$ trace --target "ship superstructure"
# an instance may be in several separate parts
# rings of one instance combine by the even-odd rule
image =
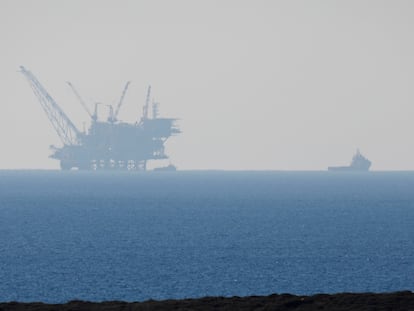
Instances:
[[[21,73],[25,76],[42,107],[58,135],[63,145],[59,147],[52,146],[53,153],[49,157],[60,161],[60,167],[64,170],[75,169],[90,170],[108,169],[115,170],[146,170],[148,160],[154,160],[167,159],[164,145],[168,138],[181,132],[176,124],[177,118],[160,118],[158,112],[159,103],[152,102],[152,118],[149,117],[151,89],[149,85],[142,117],[134,123],[120,122],[117,117],[130,83],[129,81],[125,86],[120,99],[115,108],[109,105],[109,118],[105,121],[98,120],[98,104],[95,104],[94,112],[92,113],[72,84],[67,82],[92,120],[90,127],[87,131],[80,131],[32,73],[21,65]]]
[[[369,160],[360,153],[359,149],[357,149],[357,151],[353,157],[351,162],[349,166],[328,167],[329,172],[330,171],[368,171],[371,165],[371,161]]]

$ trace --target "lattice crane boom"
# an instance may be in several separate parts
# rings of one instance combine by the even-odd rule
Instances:
[[[79,145],[80,143],[81,133],[72,122],[46,90],[33,74],[28,70],[21,65],[20,71],[25,77],[29,83],[34,93],[37,97],[42,107],[57,133],[64,145]]]
[[[122,93],[121,97],[118,103],[114,113],[113,116],[113,121],[116,121],[121,107],[123,103],[124,98],[129,86],[130,82],[131,81],[128,81],[125,86]]]
[[[96,121],[96,118],[97,116],[91,112],[82,98],[76,89],[73,85],[72,83],[67,81],[67,83],[72,90],[75,95],[87,113],[91,118],[92,119]]]
[[[143,109],[143,119],[148,119],[148,113],[150,101],[151,91],[151,85],[149,85],[147,90],[147,94],[144,108]]]

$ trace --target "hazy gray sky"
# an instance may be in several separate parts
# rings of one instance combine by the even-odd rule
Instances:
[[[111,104],[117,102],[126,81],[133,81],[119,117],[126,121],[136,121],[141,115],[147,85],[152,84],[155,99],[161,103],[161,116],[178,117],[183,133],[167,142],[167,149],[173,163],[181,169],[301,169],[323,170],[329,165],[347,164],[357,147],[372,161],[374,170],[414,169],[414,1],[346,0],[341,1],[327,0],[244,1],[238,0],[202,1],[192,0],[104,1],[100,0],[44,1],[0,0],[0,24],[1,51],[0,64],[1,99],[0,128],[2,147],[0,168],[58,168],[58,162],[48,158],[50,144],[59,145],[60,141],[23,76],[16,71],[21,64],[32,71],[80,129],[88,117],[64,81],[71,81],[90,105],[95,101]],[[101,118],[106,112],[101,108]]]

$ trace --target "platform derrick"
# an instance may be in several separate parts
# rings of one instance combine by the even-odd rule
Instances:
[[[108,169],[115,170],[146,170],[146,164],[148,160],[168,159],[164,151],[164,145],[168,138],[181,132],[176,125],[176,118],[158,118],[158,103],[152,103],[152,119],[148,116],[151,86],[148,90],[142,116],[139,122],[131,123],[122,122],[118,121],[118,115],[130,83],[126,83],[119,101],[114,109],[109,104],[109,115],[107,121],[98,120],[98,102],[95,106],[93,114],[75,88],[69,81],[68,84],[83,107],[90,117],[91,123],[88,131],[79,131],[74,124],[31,72],[21,66],[21,72],[26,78],[63,144],[62,148],[52,146],[53,153],[50,157],[59,160],[61,168],[65,170],[74,168],[88,170]]]

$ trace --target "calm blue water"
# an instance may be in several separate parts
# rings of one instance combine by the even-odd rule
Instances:
[[[414,290],[414,173],[373,173],[365,174],[317,172],[245,172],[107,173],[27,171],[0,171],[0,301],[29,301],[62,302],[73,299],[100,300],[136,300],[194,297],[210,295],[257,295],[286,292],[300,294],[343,292]]]

